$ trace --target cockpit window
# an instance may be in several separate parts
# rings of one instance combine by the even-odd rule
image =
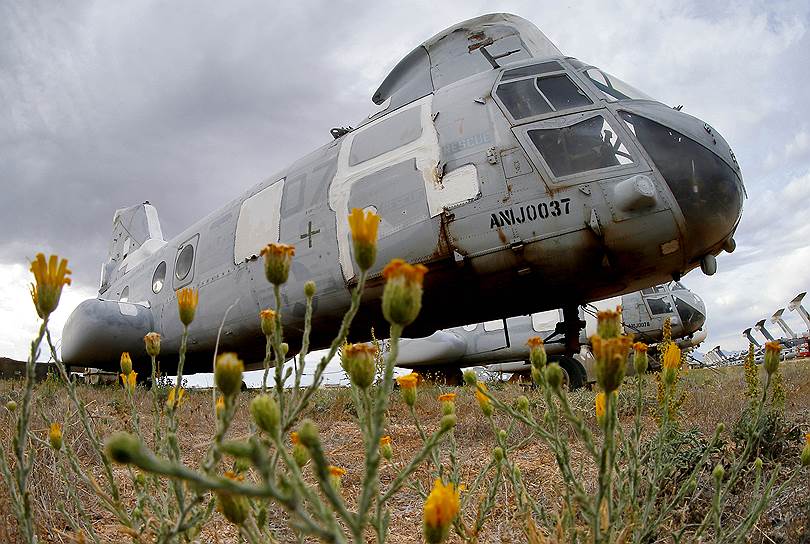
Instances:
[[[500,84],[496,93],[514,119],[519,120],[552,112],[590,105],[592,102],[578,86],[564,73],[560,73],[541,77],[531,77],[524,79],[517,79]],[[532,68],[536,69],[538,65],[520,68],[505,72],[505,76],[511,72]]]
[[[583,172],[629,164],[633,161],[626,147],[619,139],[615,131],[601,115],[597,115],[566,127],[528,130],[528,135],[556,177],[562,177]]]
[[[528,76],[563,70],[562,66],[557,62],[552,61],[525,66],[505,71],[502,77],[501,82]]]
[[[608,101],[631,100],[655,100],[642,92],[619,79],[601,70],[592,67],[585,70],[584,73],[591,81],[603,94]]]
[[[667,298],[651,298],[647,300],[650,310],[653,315],[659,315],[672,313],[673,309],[671,304]]]

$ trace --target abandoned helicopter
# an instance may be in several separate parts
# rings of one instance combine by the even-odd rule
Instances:
[[[718,252],[732,251],[745,193],[739,166],[729,145],[711,125],[651,98],[596,67],[565,55],[530,22],[510,14],[488,14],[454,25],[415,48],[386,77],[371,100],[380,107],[353,129],[333,129],[334,140],[256,185],[170,239],[164,240],[155,208],[147,203],[117,210],[98,296],[80,304],[68,319],[63,332],[62,356],[67,364],[115,369],[121,350],[131,352],[136,369],[148,366],[141,338],[153,329],[163,335],[162,368],[171,372],[182,334],[176,311],[176,291],[187,286],[199,289],[199,308],[190,332],[186,372],[206,371],[223,322],[219,349],[237,351],[247,362],[260,365],[265,350],[257,313],[275,302],[257,255],[270,242],[293,244],[297,249],[290,280],[282,289],[284,329],[294,354],[303,326],[305,280],[317,282],[312,348],[326,345],[349,304],[351,287],[356,283],[347,217],[351,208],[373,208],[381,217],[378,256],[353,331],[384,330],[379,303],[382,268],[393,256],[428,265],[423,310],[408,335],[428,334],[437,329],[563,307],[568,350],[576,351],[579,332],[578,305],[676,279],[699,265],[706,274],[714,274]]]

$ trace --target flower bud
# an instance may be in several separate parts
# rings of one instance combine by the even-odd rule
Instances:
[[[385,459],[390,461],[393,454],[391,437],[387,435],[380,438],[380,448],[379,446],[380,455]]]
[[[310,279],[309,281],[305,282],[304,287],[304,293],[306,298],[311,298],[315,295],[316,291],[316,283]]]
[[[518,411],[525,414],[528,413],[530,405],[528,398],[524,395],[520,395],[516,400],[516,407]]]
[[[309,453],[305,446],[301,444],[298,432],[294,431],[290,433],[290,437],[292,446],[292,452],[294,460],[299,467],[303,467],[309,460]]]
[[[439,403],[441,401],[442,411],[442,415],[450,415],[455,413],[455,403],[456,393],[446,393],[438,396]]]
[[[377,347],[369,344],[360,343],[362,344],[344,344],[341,353],[341,365],[353,384],[363,390],[369,387],[374,382],[376,367],[376,358],[378,351]]]
[[[219,419],[221,416],[225,409],[225,404],[224,397],[220,395],[217,398],[215,406],[216,415]]]
[[[450,415],[445,415],[441,418],[440,423],[440,427],[442,431],[446,432],[450,430],[456,426],[457,422],[457,418],[455,414],[448,414]]]
[[[670,343],[663,355],[663,377],[666,384],[671,385],[674,383],[681,363],[681,350],[677,345]]]
[[[308,448],[309,448],[319,445],[319,432],[317,427],[313,421],[309,419],[304,419],[298,433],[298,437],[303,445]]]
[[[142,441],[129,432],[119,431],[109,436],[106,441],[105,448],[105,453],[109,459],[118,464],[131,464],[143,456],[144,452]]]
[[[713,470],[712,475],[717,485],[719,485],[723,478],[725,474],[724,468],[721,464],[717,464]]]
[[[342,487],[342,477],[346,474],[346,470],[340,467],[330,465],[328,468],[329,473],[329,477],[330,483],[336,491],[340,492]]]
[[[373,265],[376,259],[377,245],[377,234],[380,217],[372,211],[365,212],[358,208],[353,208],[348,218],[351,233],[353,242],[354,258],[359,268],[364,271],[370,269]]]
[[[383,293],[382,305],[385,318],[389,323],[405,326],[414,321],[418,315],[422,304],[423,281],[427,268],[421,264],[411,265],[400,259],[393,259],[384,269],[382,273],[386,281]]]
[[[161,337],[159,333],[155,332],[149,332],[144,336],[144,340],[145,346],[147,353],[151,357],[156,357],[160,354],[161,341]]]
[[[488,389],[485,383],[479,381],[476,386],[475,395],[481,409],[485,416],[490,417],[493,413],[494,410],[490,398],[485,394],[488,390]]]
[[[780,353],[782,348],[780,342],[775,341],[765,343],[764,367],[768,375],[771,375],[778,371],[780,360]]]
[[[756,471],[761,471],[763,466],[763,462],[761,458],[757,456],[754,463],[754,467]]]
[[[278,432],[280,421],[280,410],[278,404],[270,395],[264,394],[260,394],[251,401],[250,406],[250,412],[254,421],[259,428],[269,434],[274,435]]]
[[[263,334],[267,337],[273,336],[275,330],[276,322],[276,312],[271,309],[265,309],[259,312],[261,329]]]
[[[597,334],[590,338],[594,355],[596,359],[595,370],[597,382],[601,389],[608,392],[618,389],[624,378],[629,351],[633,340],[628,336],[616,336],[605,339]]]
[[[244,363],[233,353],[227,352],[217,356],[215,367],[214,377],[216,385],[225,397],[235,395],[240,391],[242,382],[242,377],[244,369]]]
[[[49,442],[52,448],[57,451],[61,450],[63,443],[63,439],[61,427],[59,423],[53,422],[55,423],[51,423],[49,431]]]
[[[295,254],[295,250],[294,246],[283,244],[270,243],[261,250],[260,255],[265,257],[265,274],[268,281],[274,285],[281,285],[287,282],[292,259]]]
[[[697,486],[697,482],[696,480],[693,476],[687,483],[686,490],[687,494],[692,494],[696,488]]]
[[[617,306],[616,310],[607,310],[597,312],[597,335],[604,339],[617,337],[622,333],[621,316],[621,307]]]
[[[281,359],[285,359],[287,354],[289,351],[289,344],[285,342],[282,342],[279,346],[280,353]]]
[[[6,404],[6,408],[11,412],[15,412],[17,408],[17,403],[13,400],[9,400]]]
[[[493,459],[497,462],[499,462],[503,460],[504,456],[504,451],[502,447],[498,446],[493,449],[492,454]]]
[[[535,336],[528,339],[527,344],[530,349],[530,361],[533,367],[540,369],[546,365],[547,361],[547,355],[542,338]]]
[[[465,383],[469,386],[475,386],[477,383],[477,376],[473,370],[468,370],[463,372],[463,378]]]
[[[128,352],[122,352],[120,359],[120,364],[121,372],[125,375],[129,375],[132,371],[132,363],[130,355]]]
[[[638,376],[645,374],[648,368],[648,364],[647,345],[641,342],[637,342],[633,345],[634,355],[633,360],[635,372]]]
[[[501,443],[505,443],[507,439],[508,435],[507,431],[504,429],[500,429],[498,432],[498,436],[499,440]]]
[[[399,386],[403,400],[408,406],[414,406],[416,399],[416,389],[419,379],[419,375],[413,372],[412,373],[396,378],[396,380]]]
[[[561,386],[563,382],[563,372],[559,364],[555,362],[550,364],[546,366],[545,371],[545,375],[546,381],[553,390],[558,390]]]
[[[215,493],[217,500],[217,508],[228,521],[237,525],[241,525],[248,517],[250,510],[250,504],[247,498],[241,495],[227,491],[221,490],[217,490]],[[229,471],[225,473],[225,477],[234,481],[242,481],[243,477]]]
[[[190,288],[182,288],[177,293],[178,310],[180,321],[187,327],[193,322],[195,315],[199,297],[199,293],[197,290]]]
[[[135,484],[140,487],[144,487],[146,485],[147,481],[146,477],[143,472],[139,472],[136,474],[135,479]]]

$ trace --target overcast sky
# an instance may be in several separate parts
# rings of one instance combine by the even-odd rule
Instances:
[[[372,109],[370,97],[388,71],[416,45],[454,23],[491,11],[509,11],[533,21],[563,52],[604,68],[669,105],[684,104],[684,110],[710,123],[729,141],[742,167],[748,194],[734,255],[720,254],[715,277],[692,272],[684,281],[707,301],[709,337],[704,351],[718,344],[730,350],[745,347],[739,331],[783,306],[798,292],[810,289],[810,100],[810,4],[805,0],[762,4],[667,0],[654,2],[435,2],[292,2],[283,6],[258,1],[68,2],[0,0],[0,355],[23,359],[37,322],[27,291],[29,259],[39,251],[67,256],[75,275],[54,320],[57,334],[72,307],[97,292],[100,264],[106,256],[113,210],[148,200],[157,207],[166,238],[330,139],[330,127],[353,124]],[[794,329],[803,329],[794,311],[785,315]]]

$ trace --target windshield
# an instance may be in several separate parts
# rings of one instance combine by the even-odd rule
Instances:
[[[595,67],[590,67],[583,72],[590,80],[608,101],[631,100],[654,100],[653,98],[619,79]]]

